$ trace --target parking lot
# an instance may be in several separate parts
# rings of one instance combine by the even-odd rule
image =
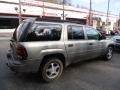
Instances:
[[[107,62],[100,59],[96,59],[89,61],[81,62],[70,66],[66,68],[65,69],[60,79],[54,82],[50,83],[44,83],[42,82],[38,79],[36,74],[29,73],[25,74],[16,74],[9,70],[9,68],[5,65],[6,59],[6,54],[7,50],[9,47],[9,40],[4,38],[5,39],[0,39],[0,84],[1,90],[120,90],[120,84],[119,86],[120,80],[120,52],[118,51],[114,53],[114,56],[112,60]]]

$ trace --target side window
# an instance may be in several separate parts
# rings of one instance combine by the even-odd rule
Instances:
[[[99,40],[99,37],[100,35],[95,29],[91,28],[86,28],[86,31],[85,29],[87,36],[87,38],[90,40]]]
[[[61,33],[62,29],[61,25],[53,24],[42,24],[38,23],[40,24],[36,23],[38,24],[34,24],[31,29],[32,30],[28,33],[27,40],[28,41],[56,41],[60,40],[61,36]]]
[[[69,25],[68,28],[68,40],[80,40],[84,39],[84,34],[83,27],[81,26],[75,26]]]

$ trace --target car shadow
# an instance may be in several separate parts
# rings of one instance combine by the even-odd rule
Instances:
[[[16,73],[16,77],[20,79],[22,82],[29,83],[36,83],[43,84],[44,83],[40,78],[40,76],[36,73]]]
[[[120,49],[117,49],[113,51],[116,53],[120,53]]]
[[[45,82],[43,82],[40,78],[39,74],[37,73],[14,73],[17,79],[18,77],[20,81],[21,79],[22,82],[29,83],[34,83],[45,84]],[[101,61],[99,59],[95,60],[97,59],[91,59],[93,60],[82,61],[78,63],[76,63],[69,65],[66,69],[65,67],[65,71],[71,68],[74,68],[79,67],[80,69],[80,67],[85,65],[88,64],[95,62]],[[63,71],[63,73],[64,73],[64,72]],[[47,84],[47,83],[46,82],[46,84]]]
[[[68,68],[81,67],[89,64],[96,63],[103,61],[105,61],[100,58],[93,58],[95,59],[91,59],[82,61],[69,65]]]
[[[44,82],[40,79],[40,76],[36,73],[19,73],[16,75],[21,81],[22,79],[22,82],[30,83],[43,84],[48,84]],[[79,63],[75,63],[70,65],[66,68],[65,69],[63,73],[63,76],[70,70],[77,69],[78,68],[82,68],[80,69],[85,68],[86,65],[97,63],[102,62],[106,62],[100,58],[96,58],[94,59],[88,60],[77,62]],[[63,78],[64,78],[65,77],[63,77]]]

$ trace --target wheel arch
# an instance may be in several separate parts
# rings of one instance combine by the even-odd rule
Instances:
[[[43,64],[46,60],[46,59],[54,57],[60,59],[62,62],[64,67],[66,67],[66,58],[63,54],[59,53],[54,53],[56,54],[49,54],[44,56],[41,62],[40,66],[44,65]]]
[[[114,44],[111,44],[106,47],[112,47],[114,50]]]

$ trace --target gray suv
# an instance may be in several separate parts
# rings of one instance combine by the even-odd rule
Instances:
[[[79,61],[91,59],[98,57],[102,57],[105,60],[111,60],[113,54],[113,50],[114,46],[112,41],[108,40],[105,40],[101,34],[96,30],[92,27],[78,24],[65,22],[58,22],[60,23],[54,22],[38,21],[34,19],[27,19],[22,22],[18,27],[13,34],[13,36],[10,43],[10,50],[8,50],[7,57],[8,58],[7,65],[12,71],[19,72],[39,72],[40,77],[45,81],[48,82],[54,81],[60,77],[65,67],[73,63],[77,63]]]

